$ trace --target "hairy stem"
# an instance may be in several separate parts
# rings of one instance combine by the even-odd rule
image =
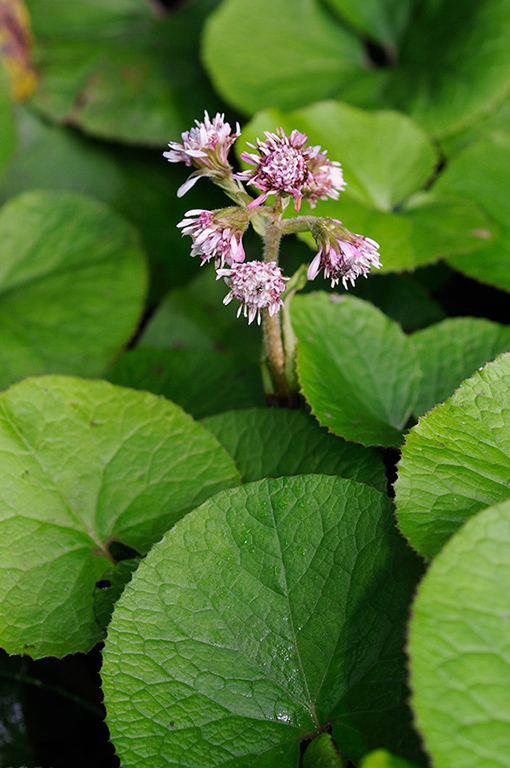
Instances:
[[[281,316],[280,311],[271,316],[266,308],[263,313],[263,321],[264,343],[269,360],[274,383],[278,397],[283,402],[288,403],[290,395],[286,374],[285,354],[282,339]],[[281,219],[283,211],[283,201],[277,195],[272,215],[267,220],[263,255],[265,263],[274,262],[278,264],[279,247],[282,236]]]

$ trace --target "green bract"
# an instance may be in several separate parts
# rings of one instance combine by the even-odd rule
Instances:
[[[123,389],[103,382],[51,376],[25,380],[0,396],[0,451],[2,455],[0,493],[0,644],[11,653],[26,653],[34,657],[87,651],[103,636],[104,628],[95,611],[95,584],[115,562],[109,548],[117,541],[143,555],[180,516],[215,492],[239,481],[235,466],[215,438],[174,404],[149,394]]]
[[[375,489],[341,478],[312,475],[261,481],[220,493],[184,518],[154,547],[141,565],[116,606],[108,634],[102,672],[108,723],[113,741],[124,768],[132,768],[144,760],[154,768],[207,766],[297,768],[300,740],[331,722],[334,741],[347,756],[355,759],[375,743],[398,744],[405,753],[416,749],[406,712],[402,644],[403,619],[420,566],[394,529],[389,501]]]
[[[470,768],[506,765],[510,747],[510,705],[507,694],[510,684],[510,636],[508,631],[510,580],[510,500],[480,512],[455,534],[435,560],[419,588],[411,619],[409,648],[412,694],[412,700],[418,726],[424,738],[426,746],[437,768],[449,768],[454,765]]]

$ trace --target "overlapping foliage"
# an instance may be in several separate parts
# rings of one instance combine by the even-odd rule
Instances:
[[[188,0],[171,8],[146,0],[27,0],[34,47],[18,0],[0,0],[0,47],[7,67],[0,69],[0,380],[0,631],[2,691],[0,761],[7,766],[59,765],[31,736],[27,680],[41,687],[36,659],[90,651],[104,637],[103,692],[111,739],[123,767],[338,768],[348,761],[361,768],[504,766],[508,758],[508,642],[510,451],[510,327],[508,321],[510,270],[508,0],[406,0]],[[294,337],[301,410],[268,409],[260,369],[260,335],[221,303],[226,287],[189,258],[189,245],[174,227],[188,209],[220,207],[221,196],[202,180],[181,200],[174,196],[186,170],[165,163],[160,152],[207,109],[245,123],[237,154],[264,131],[299,129],[342,164],[347,186],[338,201],[320,201],[314,210],[380,242],[382,270],[348,292],[316,283],[287,301],[284,318]],[[312,239],[285,237],[281,254],[288,274],[314,256]],[[255,235],[244,244],[251,257],[260,258]],[[25,34],[9,37],[15,21]],[[35,88],[21,104],[14,97]]]

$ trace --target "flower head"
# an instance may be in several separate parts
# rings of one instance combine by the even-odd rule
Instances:
[[[248,205],[252,208],[265,201],[270,194],[284,194],[293,196],[296,211],[298,211],[303,198],[307,199],[313,207],[319,198],[324,199],[328,197],[338,200],[338,192],[345,187],[340,163],[328,161],[325,152],[320,152],[320,147],[307,147],[308,136],[294,129],[287,138],[283,128],[279,128],[275,133],[265,132],[266,141],[256,140],[256,146],[249,144],[259,154],[243,152],[241,158],[256,167],[241,174],[236,178],[247,181],[260,189],[263,193]]]
[[[225,277],[230,291],[225,298],[223,303],[227,304],[234,298],[240,302],[237,317],[242,312],[250,324],[256,317],[259,325],[261,321],[261,310],[266,308],[271,316],[275,314],[283,304],[281,295],[285,289],[285,281],[290,278],[283,277],[280,268],[273,262],[250,261],[242,264],[235,265],[230,269],[221,269],[217,271],[218,277]]]
[[[198,170],[192,173],[186,182],[178,189],[177,196],[181,197],[193,186],[200,177],[207,176],[224,176],[232,171],[227,159],[229,149],[240,134],[240,125],[236,123],[236,132],[232,134],[230,125],[224,122],[224,114],[217,113],[211,122],[206,110],[203,123],[195,119],[196,127],[192,127],[189,131],[182,133],[182,143],[174,142],[169,143],[170,150],[162,154],[170,162],[184,162],[188,167],[194,165]]]
[[[216,269],[222,267],[226,264],[230,266],[244,261],[245,254],[242,242],[243,233],[248,225],[249,215],[245,210],[237,207],[232,207],[216,211],[210,211],[198,209],[191,210],[186,213],[184,218],[177,226],[182,228],[182,234],[191,235],[193,242],[191,252],[192,256],[201,255],[202,264],[214,258]]]
[[[369,238],[354,234],[345,229],[337,219],[322,219],[317,221],[317,227],[313,231],[319,250],[309,267],[307,273],[307,279],[314,280],[321,268],[324,268],[324,275],[328,280],[331,276],[331,286],[334,287],[341,279],[344,287],[348,288],[348,280],[353,285],[359,275],[367,276],[371,267],[380,268],[378,248],[378,243]]]

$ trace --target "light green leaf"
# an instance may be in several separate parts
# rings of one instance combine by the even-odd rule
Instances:
[[[9,87],[6,75],[0,57],[0,177],[3,173],[10,160],[15,148],[16,140],[16,136],[13,112]]]
[[[416,720],[434,764],[438,768],[461,766],[465,768],[502,768],[507,765],[510,752],[510,703],[508,697],[510,682],[510,635],[508,631],[510,583],[510,500],[480,512],[454,535],[434,561],[419,588],[411,619],[409,649],[413,709],[416,714]]]
[[[464,129],[480,118],[508,95],[510,52],[507,42],[510,30],[509,0],[468,0],[462,3],[455,3],[450,0],[427,0],[419,4],[400,48],[397,67],[391,68],[383,97],[394,107],[406,111],[434,135],[441,138]]]
[[[260,370],[254,366],[242,366],[233,356],[225,352],[190,349],[162,349],[136,348],[126,352],[105,375],[108,380],[120,385],[140,389],[145,389],[156,394],[161,394],[177,403],[196,418],[217,414],[227,409],[239,409],[265,404]]]
[[[397,325],[369,303],[353,297],[322,293],[314,293],[295,297],[292,303],[292,323],[298,339],[298,374],[302,391],[319,423],[338,435],[367,445],[396,445],[402,441],[402,432],[414,407],[418,393],[421,373],[412,344]]]
[[[12,382],[29,375],[45,373],[67,373],[89,376],[98,376],[134,333],[143,307],[147,281],[145,262],[137,234],[127,223],[97,201],[69,193],[29,192],[9,202],[0,213],[0,241],[3,245],[0,273],[0,387],[4,388]]]
[[[382,491],[386,488],[385,470],[380,453],[376,450],[345,442],[319,427],[315,419],[302,412],[282,409],[258,409],[225,412],[205,419],[202,424],[211,431],[234,459],[244,482],[249,482],[267,477],[275,477],[314,473],[342,476],[372,485]]]
[[[117,541],[143,554],[177,519],[212,494],[239,481],[234,464],[212,435],[174,404],[156,396],[119,388],[104,382],[52,376],[26,380],[0,395],[0,644],[10,653],[26,653],[36,658],[89,650],[105,633],[95,613],[95,584],[112,566],[111,544]]]
[[[311,145],[319,145],[328,152],[329,159],[341,162],[347,187],[341,196],[348,196],[369,207],[384,211],[389,211],[413,192],[420,189],[432,174],[439,160],[437,150],[423,129],[406,116],[396,112],[384,111],[365,111],[340,102],[325,101],[295,112],[284,113],[275,109],[261,112],[243,130],[243,140],[253,143],[256,137],[263,137],[264,130],[274,131],[276,127],[283,127],[288,136],[293,129],[297,129],[309,136]],[[243,147],[241,138],[237,150],[241,151]]]
[[[402,636],[406,606],[417,575],[417,560],[394,531],[390,502],[375,489],[341,478],[312,475],[265,480],[218,494],[179,522],[145,558],[115,608],[106,643],[102,673],[109,730],[124,768],[139,766],[141,757],[154,768],[175,764],[187,768],[267,766],[297,768],[300,740],[332,721],[334,741],[354,760],[375,742],[389,746],[403,737],[407,752],[415,747],[403,702],[405,673],[402,657]]]
[[[461,385],[454,395],[420,420],[419,424],[409,432],[398,467],[399,475],[396,485],[397,516],[400,528],[413,547],[425,557],[433,556],[464,521],[481,509],[510,497],[509,479],[510,471],[510,352],[499,357]]]
[[[291,109],[328,97],[335,93],[357,73],[366,69],[362,47],[354,36],[332,22],[330,17],[316,0],[300,0],[299,4],[292,0],[225,0],[216,12],[211,15],[205,27],[203,59],[218,90],[230,104],[250,114],[270,106]]]
[[[472,318],[451,318],[412,334],[412,339],[423,375],[418,401],[413,411],[418,417],[450,396],[463,380],[469,378],[476,370],[492,360],[497,354],[510,349],[510,326],[503,326],[484,319]]]

